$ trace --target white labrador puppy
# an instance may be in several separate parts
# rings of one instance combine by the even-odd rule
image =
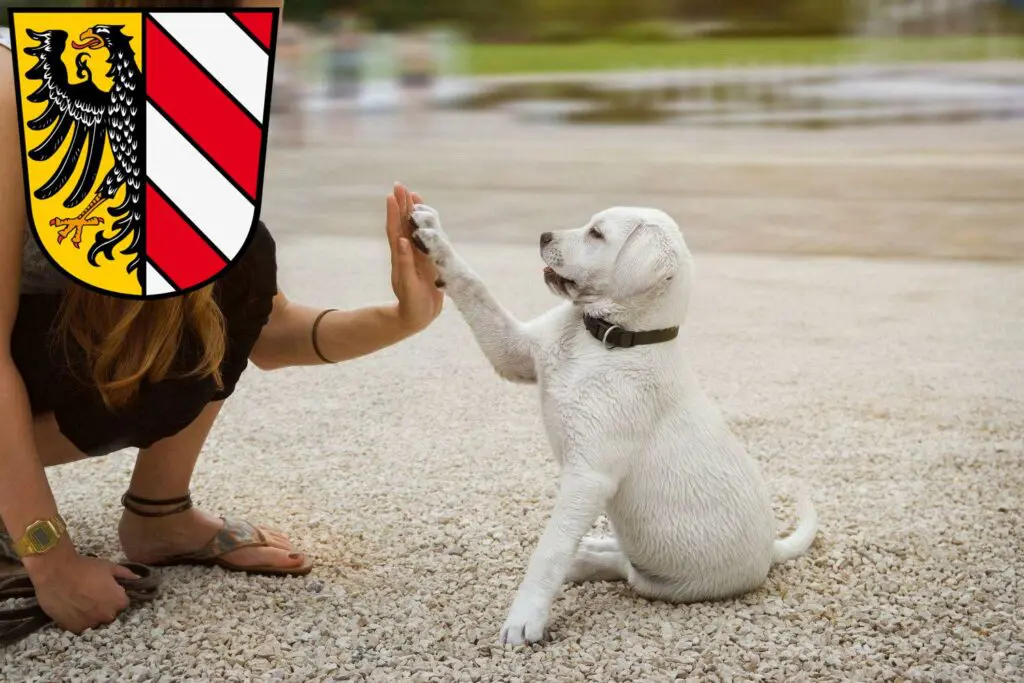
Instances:
[[[440,280],[498,374],[509,381],[539,384],[544,423],[561,476],[555,505],[500,634],[500,642],[515,645],[543,640],[552,602],[565,581],[625,580],[644,597],[682,603],[727,598],[758,588],[774,564],[800,556],[810,547],[817,533],[816,512],[806,495],[799,503],[799,526],[791,536],[778,540],[769,492],[757,465],[731,433],[720,412],[699,387],[675,334],[685,318],[693,273],[692,258],[676,223],[662,211],[642,208],[612,208],[596,215],[584,227],[540,235],[545,282],[566,303],[524,325],[499,303],[452,246],[434,209],[419,204],[412,215],[414,241],[437,264]],[[611,538],[583,538],[601,514],[606,513],[615,535]]]

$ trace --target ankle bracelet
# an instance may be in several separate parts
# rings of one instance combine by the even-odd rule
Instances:
[[[160,517],[172,515],[187,511],[193,507],[193,503],[190,492],[181,497],[159,500],[142,498],[127,492],[121,498],[122,505],[134,514],[145,517]],[[156,511],[142,510],[136,505],[153,506],[176,506],[168,510]]]

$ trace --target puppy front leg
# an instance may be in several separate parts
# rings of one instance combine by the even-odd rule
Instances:
[[[553,513],[530,560],[524,580],[521,584],[500,634],[500,643],[514,645],[537,642],[543,639],[552,602],[565,581],[580,543],[615,492],[617,482],[586,465],[568,465],[562,476]]]
[[[417,205],[411,217],[415,227],[413,238],[428,254],[436,266],[445,290],[465,319],[481,349],[499,375],[508,381],[532,383],[537,380],[531,341],[524,325],[508,312],[489,291],[483,281],[456,252],[442,229],[437,212],[426,205]]]

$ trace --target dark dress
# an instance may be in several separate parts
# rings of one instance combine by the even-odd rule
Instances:
[[[68,355],[74,368],[69,368],[62,345],[54,342],[50,333],[59,309],[62,293],[22,293],[11,342],[13,359],[26,385],[33,416],[53,412],[62,434],[87,455],[100,456],[128,447],[144,448],[181,430],[195,420],[209,402],[225,399],[232,394],[241,374],[247,368],[249,354],[269,318],[276,293],[276,245],[265,225],[260,221],[252,241],[238,262],[219,278],[215,286],[216,297],[226,319],[227,350],[221,366],[224,389],[218,390],[213,378],[176,377],[154,384],[143,382],[136,400],[126,408],[113,412],[107,409],[96,387],[81,381],[89,375],[80,351],[68,343]],[[194,367],[200,351],[198,341],[187,332],[173,370],[188,370]]]

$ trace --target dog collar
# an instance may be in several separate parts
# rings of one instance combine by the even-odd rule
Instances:
[[[636,346],[666,342],[673,339],[678,335],[679,327],[675,327],[656,330],[638,332],[628,331],[599,318],[584,316],[584,323],[588,331],[607,348],[628,348]]]

